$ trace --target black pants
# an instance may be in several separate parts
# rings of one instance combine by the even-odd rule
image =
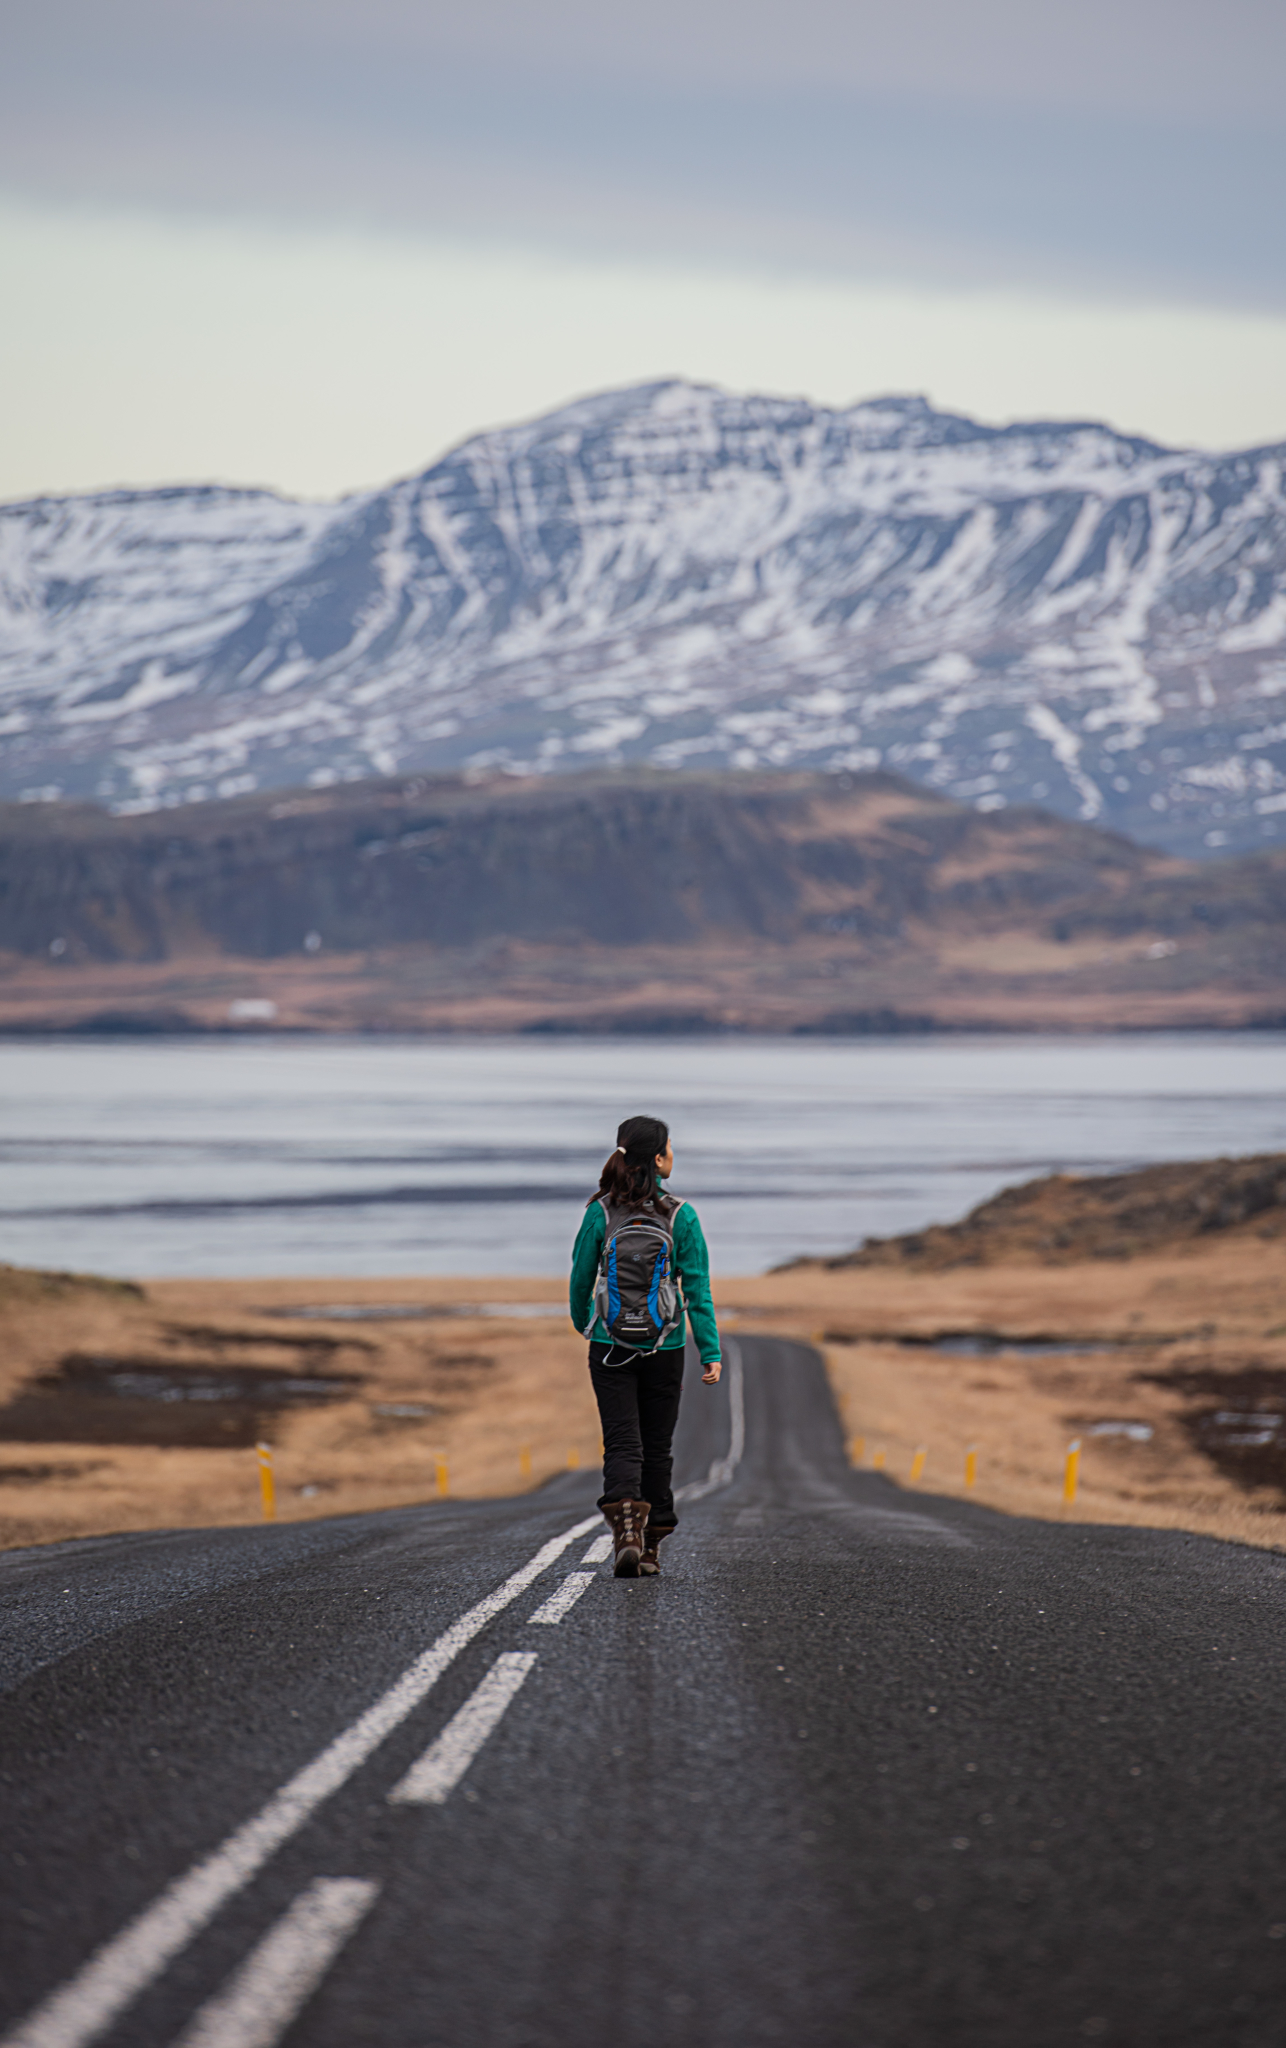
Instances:
[[[589,1345],[589,1367],[601,1419],[604,1448],[604,1488],[599,1507],[624,1499],[645,1500],[650,1504],[649,1522],[661,1527],[673,1527],[677,1523],[672,1490],[672,1442],[682,1391],[685,1350],[681,1347],[656,1352],[631,1363],[627,1347],[595,1343]],[[606,1358],[628,1362],[605,1365]]]

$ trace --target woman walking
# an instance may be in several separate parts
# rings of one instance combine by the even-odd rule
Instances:
[[[690,1319],[706,1385],[717,1384],[721,1370],[717,1325],[710,1294],[707,1246],[695,1210],[660,1185],[673,1171],[673,1151],[665,1122],[641,1115],[622,1122],[574,1244],[569,1307],[575,1327],[589,1338],[589,1368],[601,1418],[604,1449],[604,1491],[598,1503],[613,1531],[616,1576],[656,1575],[659,1571],[659,1545],[677,1524],[672,1488],[672,1441],[682,1390],[686,1319]]]

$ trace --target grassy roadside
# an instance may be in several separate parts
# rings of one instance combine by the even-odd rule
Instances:
[[[1004,1263],[918,1273],[881,1265],[834,1270],[808,1264],[723,1289],[743,1328],[797,1334],[821,1345],[851,1446],[868,1468],[881,1453],[888,1478],[907,1490],[971,1498],[1004,1512],[1054,1519],[1178,1528],[1272,1548],[1286,1548],[1286,1448],[1240,1444],[1256,1427],[1216,1424],[1219,1415],[1286,1414],[1286,1261],[1282,1246],[1249,1229],[1126,1260],[1088,1260],[1057,1267]],[[1070,1511],[1062,1500],[1065,1452],[1075,1437],[1082,1445],[1077,1499]],[[909,1472],[917,1447],[928,1451],[919,1488],[911,1488]],[[977,1445],[977,1484],[965,1487],[965,1453]]]
[[[391,1507],[438,1497],[442,1479],[454,1496],[491,1496],[526,1491],[575,1458],[588,1467],[599,1457],[599,1428],[580,1343],[565,1316],[504,1315],[504,1308],[559,1304],[563,1289],[551,1281],[163,1281],[131,1289],[89,1278],[0,1272],[6,1339],[0,1373],[0,1548],[136,1529],[245,1523],[261,1519],[256,1440],[272,1443],[279,1520]],[[279,1311],[334,1304],[411,1309],[410,1320],[299,1319]]]
[[[1155,1169],[1096,1182],[1054,1178],[1000,1195],[961,1224],[868,1248],[849,1257],[716,1284],[716,1301],[727,1326],[794,1336],[821,1346],[854,1456],[906,1491],[965,1495],[1008,1514],[1186,1530],[1277,1549],[1286,1546],[1286,1160]],[[252,1522],[260,1518],[256,1442],[272,1444],[280,1519],[298,1519],[454,1496],[517,1495],[571,1463],[596,1465],[600,1439],[582,1345],[563,1312],[563,1282],[552,1278],[163,1281],[137,1285],[0,1268],[0,1548],[134,1529]],[[1063,1503],[1064,1457],[1073,1438],[1082,1444],[1077,1500]],[[976,1485],[966,1487],[965,1455],[976,1446]],[[919,1448],[927,1455],[917,1483],[909,1475]]]

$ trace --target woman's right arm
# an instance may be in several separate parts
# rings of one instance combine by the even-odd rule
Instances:
[[[573,1249],[569,1294],[570,1315],[576,1330],[586,1335],[593,1319],[593,1299],[603,1241],[605,1219],[600,1205],[596,1200],[585,1212]]]

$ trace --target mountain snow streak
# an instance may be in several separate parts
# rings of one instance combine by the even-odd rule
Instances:
[[[621,759],[670,766],[893,767],[985,809],[1030,800],[1187,852],[1270,843],[1286,819],[1286,447],[1218,456],[1167,451],[1092,424],[1032,424],[997,430],[897,397],[839,412],[670,382],[589,399],[532,423],[479,436],[417,477],[328,506],[293,504],[266,493],[209,488],[119,492],[0,509],[0,794],[87,796],[123,809],[380,773],[482,767],[557,770]]]

